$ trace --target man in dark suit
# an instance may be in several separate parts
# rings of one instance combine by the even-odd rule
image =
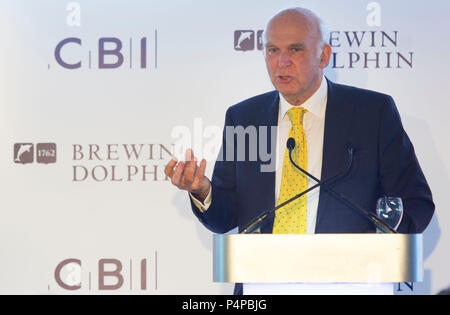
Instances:
[[[417,160],[411,143],[402,126],[399,114],[391,97],[380,93],[332,83],[323,77],[323,70],[329,63],[332,48],[327,44],[320,19],[310,11],[299,7],[278,12],[267,24],[264,35],[265,57],[268,72],[276,91],[257,96],[230,107],[226,113],[225,126],[261,129],[260,126],[277,126],[276,131],[261,141],[259,133],[256,147],[261,150],[261,143],[267,144],[266,148],[273,148],[273,142],[277,142],[276,159],[279,167],[271,171],[261,171],[268,161],[250,159],[252,145],[239,146],[235,135],[230,137],[224,129],[221,159],[217,159],[211,181],[204,175],[206,161],[202,160],[199,167],[191,149],[186,152],[186,162],[170,161],[165,171],[174,185],[189,192],[194,213],[207,228],[217,233],[224,233],[236,227],[241,230],[256,216],[280,203],[280,196],[284,190],[286,159],[283,160],[286,140],[295,124],[287,113],[292,108],[304,108],[303,121],[301,132],[305,143],[303,151],[308,160],[307,169],[316,177],[325,180],[341,172],[349,163],[349,147],[354,151],[353,165],[349,173],[343,178],[333,183],[330,187],[365,209],[375,213],[377,199],[383,196],[401,197],[404,205],[404,215],[398,231],[404,233],[422,233],[431,219],[434,209],[431,193]],[[305,201],[306,233],[372,233],[377,230],[371,222],[325,189],[321,189],[308,195]],[[271,216],[261,228],[261,232],[273,233],[275,217]],[[243,150],[246,158],[242,161],[237,158],[237,153]],[[309,180],[308,187],[315,183]]]

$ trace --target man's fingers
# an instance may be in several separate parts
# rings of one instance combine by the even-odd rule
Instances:
[[[176,158],[173,158],[166,166],[164,170],[165,175],[171,179],[174,173],[174,168],[178,161]]]
[[[185,153],[185,161],[178,162],[177,158],[173,158],[166,166],[164,171],[167,177],[171,178],[172,184],[183,190],[191,190],[204,189],[201,187],[206,167],[206,161],[204,158],[201,162],[199,167],[197,164],[198,160],[193,153],[193,149],[187,149]]]
[[[185,153],[185,158],[186,162],[191,161],[195,160],[194,159],[194,154],[192,149],[187,149]]]
[[[197,160],[197,159],[194,155],[192,149],[187,149],[185,153],[185,162],[186,166],[187,166],[191,167],[196,166]]]
[[[193,185],[195,190],[196,189],[200,188],[200,185],[204,176],[206,165],[207,164],[205,159],[202,159],[201,163],[200,161],[200,165],[196,171],[194,181],[193,179],[192,187]]]
[[[191,184],[192,184],[197,167],[197,159],[194,155],[192,149],[187,149],[185,153],[185,167],[184,174],[182,179],[182,183],[185,188],[188,189]]]
[[[179,162],[174,171],[172,178],[172,184],[176,185],[176,186],[180,187],[181,183],[181,179],[182,177],[185,164],[183,161]]]
[[[187,189],[189,189],[192,184],[193,180],[194,182],[194,178],[197,168],[197,160],[196,158],[192,161],[186,161],[184,172],[182,180],[182,185]]]
[[[206,169],[206,165],[207,165],[206,159],[202,159],[202,162],[201,160],[200,165],[198,171],[197,177],[200,179],[202,179],[204,175]]]

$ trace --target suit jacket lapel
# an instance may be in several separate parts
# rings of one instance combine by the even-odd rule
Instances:
[[[328,97],[325,118],[322,170],[321,180],[326,180],[340,173],[346,168],[348,161],[348,146],[349,148],[348,131],[351,129],[354,106],[345,99],[342,89],[328,80]],[[321,189],[319,200],[318,210],[316,222],[316,233],[324,232],[321,228],[321,223],[329,211],[333,211],[332,200],[333,197],[325,190]]]
[[[277,134],[271,134],[272,126],[277,127],[278,123],[279,109],[279,92],[274,91],[269,100],[265,109],[261,114],[260,120],[261,122],[261,126],[267,126],[267,152],[271,152],[271,155],[275,160],[273,161],[263,162],[259,160],[258,167],[258,171],[261,171],[261,165],[272,163],[276,163],[276,151],[272,153],[271,151],[272,145],[272,137],[274,140],[276,145]],[[263,208],[260,212],[272,209],[275,205],[275,168],[273,168],[274,171],[266,172],[261,172],[261,182],[257,183],[261,190],[261,196]],[[274,216],[267,219],[266,222],[261,228],[261,233],[271,233],[273,226]]]

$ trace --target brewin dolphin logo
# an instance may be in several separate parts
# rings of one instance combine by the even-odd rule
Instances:
[[[34,159],[34,145],[31,143],[18,143],[14,144],[14,161],[15,163],[24,164],[28,164],[33,163]]]
[[[250,30],[236,30],[234,33],[234,49],[237,51],[251,51],[256,49],[259,50],[263,49],[262,41],[262,37],[263,31],[261,30],[256,31]],[[255,43],[255,33],[256,35],[256,46]]]
[[[255,46],[255,32],[251,30],[236,30],[234,34],[234,46],[235,50],[242,51],[247,51],[254,50]]]
[[[15,143],[14,146],[14,162],[20,164],[30,164],[34,162],[35,147],[33,143]],[[56,143],[36,143],[36,163],[47,164],[56,163]]]

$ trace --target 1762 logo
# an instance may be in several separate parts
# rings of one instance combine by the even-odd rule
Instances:
[[[34,162],[36,157],[36,163],[47,164],[56,163],[56,143],[37,143],[35,148],[34,143],[14,143],[14,152],[13,159],[15,163],[20,164],[30,164]]]

